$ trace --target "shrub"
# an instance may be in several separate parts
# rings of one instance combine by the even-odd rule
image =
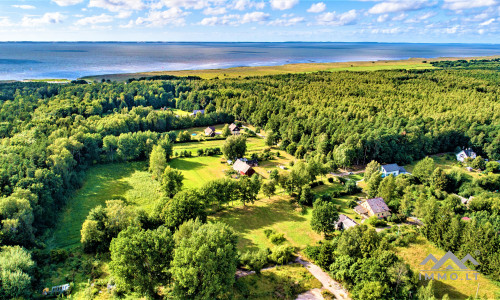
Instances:
[[[274,230],[270,229],[266,229],[265,228],[264,233],[268,239],[270,236],[270,235],[274,233]]]
[[[304,249],[304,253],[306,257],[314,261],[317,260],[318,256],[320,252],[320,246],[313,246],[309,245]]]
[[[334,178],[333,177],[329,177],[328,180],[329,183],[333,183],[334,182]]]
[[[353,200],[349,201],[348,206],[348,207],[352,209],[353,208],[357,206],[358,205],[356,201]]]
[[[387,226],[387,222],[382,219],[380,219],[376,216],[372,216],[366,220],[365,223],[369,224],[375,227],[383,227]]]
[[[269,249],[265,248],[267,249],[263,249],[256,251],[248,251],[244,253],[244,254],[240,256],[240,263],[242,266],[246,266],[249,270],[254,271],[257,273],[260,273],[260,270],[268,264],[268,257],[270,253]]]
[[[272,244],[273,243],[275,245],[279,245],[286,241],[286,238],[285,238],[283,233],[273,233],[275,234],[271,234],[269,238]]]
[[[287,246],[283,245],[281,246],[277,246],[272,249],[272,253],[268,256],[269,260],[270,260],[275,263],[281,265],[286,264],[292,260],[293,258],[294,248],[290,246]]]

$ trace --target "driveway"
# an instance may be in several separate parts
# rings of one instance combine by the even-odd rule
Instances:
[[[299,257],[294,262],[296,262],[302,265],[315,277],[323,284],[323,288],[327,289],[330,292],[335,295],[336,299],[350,299],[347,290],[344,289],[341,284],[332,279],[331,277],[318,266],[308,261],[306,261]],[[313,298],[301,298],[304,299],[315,299]],[[309,296],[311,295],[306,295]]]

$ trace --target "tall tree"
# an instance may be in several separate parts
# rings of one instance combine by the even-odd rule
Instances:
[[[237,236],[230,227],[222,223],[211,223],[200,226],[194,226],[188,222],[189,230],[184,230],[184,225],[179,228],[179,231],[184,233],[179,240],[174,256],[171,269],[172,275],[174,279],[174,294],[176,298],[183,299],[215,299],[228,298],[235,281],[235,275],[237,264]]]
[[[172,197],[180,191],[183,185],[183,181],[184,177],[180,171],[169,166],[167,166],[164,171],[161,178],[161,189],[165,194],[166,196],[171,197]]]
[[[150,156],[149,165],[149,170],[152,174],[152,178],[155,180],[161,179],[161,177],[167,165],[166,153],[163,147],[157,145],[155,146],[154,146]]]
[[[328,236],[331,233],[335,230],[335,224],[338,219],[338,212],[333,203],[325,201],[319,201],[317,200],[314,204],[313,209],[314,207],[311,222],[311,226],[313,230],[319,233],[321,232]]]
[[[169,284],[171,279],[170,264],[173,258],[174,246],[174,242],[173,237],[170,231],[164,227],[160,227],[155,230],[144,230],[131,226],[119,234],[111,243],[110,249],[111,255],[110,270],[118,286],[127,289],[132,289],[150,298],[158,298],[158,286]]]
[[[237,158],[241,158],[245,155],[247,147],[246,142],[246,137],[242,135],[238,135],[234,136],[231,136],[227,138],[222,148],[222,151],[226,159],[236,160]]]

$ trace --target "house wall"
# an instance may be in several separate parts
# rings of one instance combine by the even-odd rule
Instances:
[[[383,172],[383,177],[386,177],[391,175],[395,176],[399,175],[399,171],[396,171],[392,172]]]

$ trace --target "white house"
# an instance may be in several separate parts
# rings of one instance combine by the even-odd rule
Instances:
[[[465,149],[456,154],[457,160],[461,162],[463,162],[468,158],[475,159],[476,157],[476,153],[470,148],[466,148],[468,149]]]
[[[400,166],[399,166],[396,164],[388,164],[386,165],[382,165],[381,167],[382,177],[385,177],[391,175],[396,176],[402,174],[408,174],[404,167]]]

